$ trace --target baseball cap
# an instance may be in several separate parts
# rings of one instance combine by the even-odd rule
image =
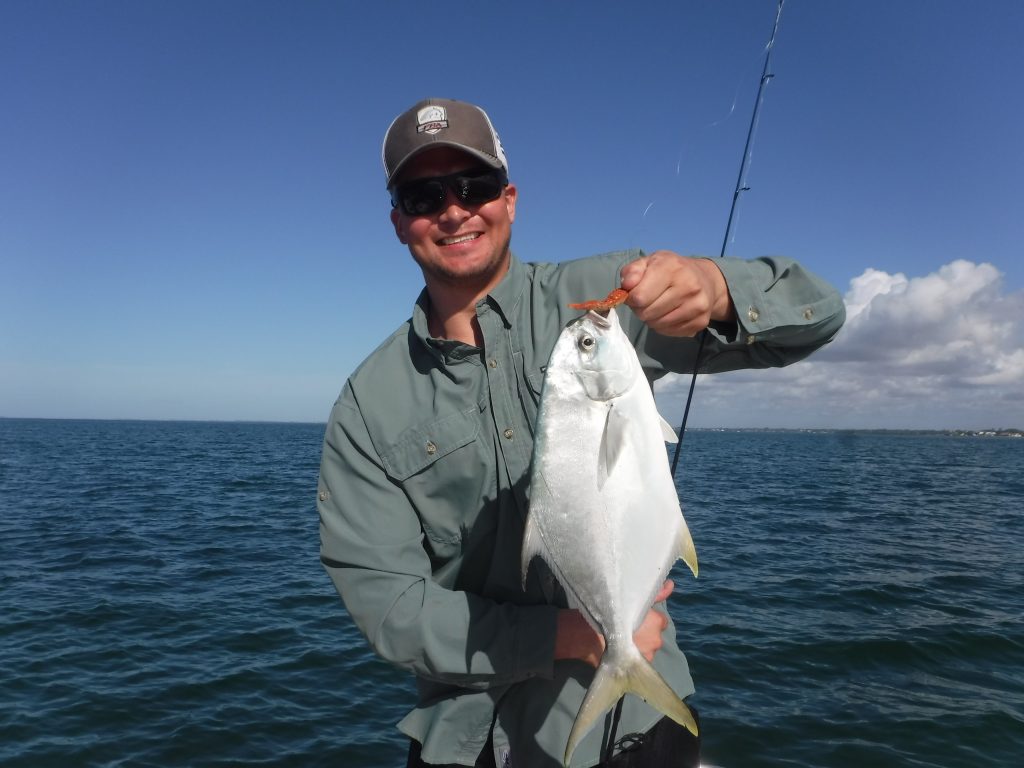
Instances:
[[[498,136],[487,114],[478,106],[462,101],[428,97],[396,117],[385,134],[382,150],[382,158],[389,188],[406,163],[423,151],[436,147],[452,147],[474,156],[490,167],[508,172],[508,164]]]

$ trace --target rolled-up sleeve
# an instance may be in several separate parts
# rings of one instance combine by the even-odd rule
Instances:
[[[434,581],[419,519],[400,485],[388,476],[375,449],[349,384],[332,410],[323,445],[318,492],[322,562],[356,624],[378,655],[427,679],[474,689],[503,685],[536,676],[551,677],[557,609],[548,605],[525,606],[498,602],[479,595],[444,587]]]
[[[803,359],[832,339],[845,321],[845,306],[839,293],[830,285],[792,259],[775,255],[749,260],[726,258],[711,259],[723,273],[736,313],[735,322],[712,322],[701,353],[699,373],[712,373],[748,368],[782,367]],[[680,346],[693,350],[692,340],[672,339],[641,328],[637,346],[647,360],[665,371],[688,372],[692,367],[692,356],[680,354]]]

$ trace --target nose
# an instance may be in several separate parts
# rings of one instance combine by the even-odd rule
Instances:
[[[438,214],[438,219],[439,223],[449,223],[460,224],[472,215],[470,211],[466,208],[462,200],[449,189],[445,189],[446,195],[444,205]]]

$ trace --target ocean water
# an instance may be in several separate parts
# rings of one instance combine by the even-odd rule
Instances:
[[[385,768],[404,765],[405,741],[393,726],[413,701],[411,678],[370,656],[319,564],[315,489],[322,425],[0,419],[0,766],[29,768],[95,766],[314,766]],[[692,431],[686,436],[678,481],[685,512],[701,558],[700,580],[679,572],[670,605],[696,679],[706,761],[721,766],[922,766],[1017,766],[1024,757],[1024,440],[899,434]]]

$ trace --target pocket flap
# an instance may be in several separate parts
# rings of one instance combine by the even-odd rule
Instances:
[[[428,423],[414,426],[405,431],[393,445],[380,453],[386,473],[396,481],[402,482],[429,466],[437,460],[475,441],[479,428],[479,412],[476,407],[468,410],[452,414]]]

